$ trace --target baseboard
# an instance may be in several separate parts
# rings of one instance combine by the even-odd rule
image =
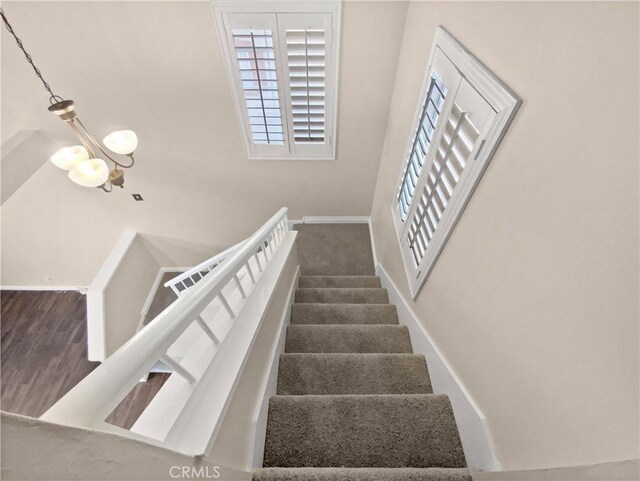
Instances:
[[[378,265],[375,243],[373,232],[372,223],[371,217],[369,217],[368,222],[369,231],[369,235],[371,243],[371,247],[373,259],[373,263],[375,267]]]
[[[82,294],[86,294],[89,286],[48,286],[50,285],[42,286],[25,286],[3,285],[5,286],[0,286],[0,290],[30,291],[76,291]]]
[[[501,471],[501,466],[497,458],[491,434],[485,417],[425,328],[420,322],[410,306],[402,296],[394,283],[381,265],[376,264],[376,273],[381,279],[382,287],[387,289],[390,303],[396,305],[400,323],[407,326],[411,336],[411,340],[415,353],[425,355],[433,388],[435,393],[441,393],[449,396],[459,430],[468,466],[471,468],[486,471]]]
[[[262,399],[252,416],[254,432],[252,446],[251,466],[247,467],[249,471],[253,471],[262,467],[264,447],[266,436],[266,430],[269,399],[276,394],[278,372],[279,358],[284,351],[286,337],[285,333],[291,317],[291,310],[300,273],[300,266],[298,266],[291,286],[288,295],[288,307],[280,321],[279,331],[270,358],[269,374],[266,379],[261,388],[259,399]]]
[[[492,472],[472,472],[473,481],[559,481],[563,480],[570,481],[604,481],[637,481],[640,477],[640,459],[627,460],[601,463],[588,465],[555,467],[527,470]]]
[[[301,223],[316,224],[320,224],[327,223],[331,224],[338,223],[369,223],[369,216],[303,216]]]

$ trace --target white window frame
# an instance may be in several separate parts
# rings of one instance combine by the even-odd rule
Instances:
[[[411,222],[411,214],[420,198],[422,188],[430,167],[426,162],[418,181],[406,221],[402,220],[398,208],[395,190],[391,206],[392,216],[401,250],[406,273],[413,299],[416,299],[433,268],[447,241],[514,117],[521,103],[521,99],[505,84],[490,71],[459,42],[440,25],[436,30],[434,40],[422,85],[421,96],[407,137],[408,142],[403,163],[395,187],[401,184],[407,159],[411,153],[415,125],[419,121],[431,78],[430,73],[436,49],[440,49],[450,60],[465,80],[473,86],[495,111],[497,115],[491,127],[482,139],[477,156],[457,185],[455,194],[446,208],[446,212],[437,227],[437,234],[429,244],[420,264],[417,268],[411,254],[406,246],[407,225]],[[435,144],[441,130],[439,121],[433,143]],[[445,104],[450,103],[448,94]]]
[[[309,1],[292,0],[279,1],[213,0],[212,3],[219,43],[225,59],[226,68],[238,121],[248,158],[255,160],[285,159],[296,160],[336,160],[336,141],[340,42],[341,0]],[[291,113],[289,80],[284,39],[280,38],[277,29],[273,33],[274,48],[278,73],[279,94],[286,145],[254,144],[246,112],[245,102],[237,72],[235,56],[231,51],[225,26],[225,17],[234,14],[330,14],[330,29],[325,30],[328,39],[327,46],[325,81],[325,143],[314,144],[294,143],[287,127],[292,123]]]

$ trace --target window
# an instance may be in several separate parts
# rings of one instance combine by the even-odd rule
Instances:
[[[245,30],[237,29],[232,31],[238,70],[240,74],[241,83],[252,141],[255,144],[284,144],[284,132],[279,100],[278,85],[272,34],[272,30]]]
[[[447,87],[438,79],[437,74],[433,71],[427,95],[412,143],[413,145],[403,175],[398,194],[398,208],[403,221],[405,220],[413,198],[414,191],[423,168],[425,159],[429,148],[447,91]]]
[[[415,298],[426,280],[490,159],[514,116],[520,101],[513,93],[472,56],[450,35],[441,26],[437,31],[425,81],[424,96],[417,113],[415,127],[410,137],[406,162],[400,177],[398,190],[391,208],[412,293]]]
[[[239,118],[249,158],[331,159],[335,157],[335,117],[337,93],[337,72],[340,2],[223,2],[214,2],[221,44],[225,55]]]

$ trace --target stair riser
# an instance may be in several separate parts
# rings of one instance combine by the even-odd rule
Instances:
[[[398,317],[395,305],[381,304],[333,304],[301,303],[292,305],[291,318],[291,324],[398,324]]]
[[[400,354],[284,354],[280,356],[277,395],[331,395],[364,394],[428,394],[432,392],[424,356]]]
[[[275,396],[270,402],[264,460],[264,467],[406,467],[425,468],[429,467],[460,468],[466,465],[452,410],[447,397],[440,395],[404,395],[398,396]]]
[[[253,481],[382,481],[472,481],[472,476],[467,468],[427,468],[423,469],[407,468],[386,469],[382,468],[267,468],[256,471],[253,476]]]
[[[336,325],[332,326],[316,325],[290,325],[287,330],[287,336],[285,346],[285,352],[290,353],[412,353],[412,349],[408,331],[405,326],[346,326]]]
[[[373,276],[303,276],[299,278],[298,287],[301,288],[380,288],[381,286],[380,278]]]
[[[366,304],[384,304],[388,303],[388,297],[386,289],[372,288],[299,288],[296,290],[295,303],[343,303]]]

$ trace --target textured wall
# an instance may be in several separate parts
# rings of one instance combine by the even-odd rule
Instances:
[[[409,9],[372,213],[377,258],[401,290],[488,419],[499,457],[505,470],[577,465],[636,458],[638,454],[638,122],[638,3],[510,2],[413,2]],[[437,25],[444,26],[524,99],[522,106],[416,302],[411,299],[391,215],[392,199],[401,169],[431,45]]]
[[[132,481],[136,480],[211,479],[219,472],[219,479],[230,480],[251,480],[251,474],[220,465],[211,460],[191,457],[119,436],[74,428],[43,422],[36,419],[2,413],[1,421],[2,431],[2,479],[19,481],[32,480],[105,480]],[[183,465],[186,470],[187,476],[180,476]]]

